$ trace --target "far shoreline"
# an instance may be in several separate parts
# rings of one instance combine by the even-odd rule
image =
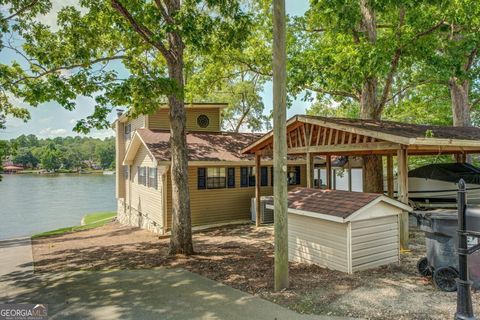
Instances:
[[[43,170],[23,170],[14,173],[6,172],[0,172],[0,174],[5,176],[24,175],[58,175],[62,174],[81,175],[87,174],[102,175],[114,175],[116,171],[108,170],[87,170],[81,171],[65,170],[61,170],[53,172],[51,172]]]

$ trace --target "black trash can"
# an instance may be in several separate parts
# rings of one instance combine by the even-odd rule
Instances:
[[[457,210],[437,209],[439,210],[415,212],[420,229],[425,232],[425,236],[427,257],[420,259],[417,265],[419,273],[424,276],[432,276],[433,281],[438,288],[444,291],[456,291],[456,284],[455,280],[458,276],[457,232],[458,226],[458,214]],[[469,256],[468,265],[469,266],[470,278],[473,282],[473,288],[480,289],[480,251]],[[467,229],[470,231],[480,232],[480,207],[467,206]],[[478,244],[478,238],[473,237],[469,239],[469,247]]]

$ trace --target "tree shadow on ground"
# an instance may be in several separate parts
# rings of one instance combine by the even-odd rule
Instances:
[[[2,303],[37,303],[48,304],[50,319],[201,319],[205,318],[224,319],[242,319],[246,311],[255,309],[258,302],[238,291],[230,292],[232,289],[180,269],[161,269],[157,270],[125,270],[105,272],[78,272],[33,274],[21,272],[13,272],[1,277],[1,289],[8,293],[2,297]]]
[[[76,237],[75,241],[62,241],[62,237],[48,241],[38,242],[34,251],[36,272],[60,272],[76,270],[99,270],[150,269],[158,267],[180,267],[241,290],[281,304],[300,312],[321,314],[330,313],[334,315],[351,315],[376,319],[399,318],[417,319],[439,318],[449,314],[454,296],[436,291],[431,284],[430,280],[417,275],[415,265],[418,258],[425,254],[423,233],[416,230],[412,231],[411,252],[402,255],[402,262],[399,266],[394,264],[349,275],[338,271],[325,269],[314,265],[290,263],[290,289],[277,293],[273,292],[273,229],[269,227],[256,228],[248,225],[205,230],[194,234],[195,256],[168,256],[169,239],[157,237],[143,230],[112,225],[98,230],[63,237]],[[474,301],[480,301],[477,294]]]

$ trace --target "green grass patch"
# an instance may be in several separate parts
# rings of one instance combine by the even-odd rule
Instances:
[[[99,212],[88,214],[83,217],[83,221],[85,225],[92,224],[98,222],[102,222],[102,221],[111,219],[116,216],[116,212],[108,211],[106,212]]]
[[[85,230],[96,228],[102,226],[111,221],[116,214],[116,212],[98,212],[96,213],[88,214],[84,216],[83,220],[85,224],[84,225],[68,227],[58,229],[44,232],[36,234],[31,237],[32,239],[45,237],[62,235],[67,233]]]

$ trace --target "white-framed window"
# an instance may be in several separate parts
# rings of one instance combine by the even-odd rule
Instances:
[[[206,176],[207,184],[206,182],[207,189],[213,189],[226,188],[226,169],[223,167],[215,167],[213,168],[207,168],[207,178]]]
[[[137,167],[138,173],[138,184],[140,184],[146,186],[147,182],[146,175],[146,167],[139,167],[141,166]]]
[[[148,167],[148,187],[151,187],[157,189],[158,187],[157,170],[158,169],[154,167],[150,167],[149,169]]]

